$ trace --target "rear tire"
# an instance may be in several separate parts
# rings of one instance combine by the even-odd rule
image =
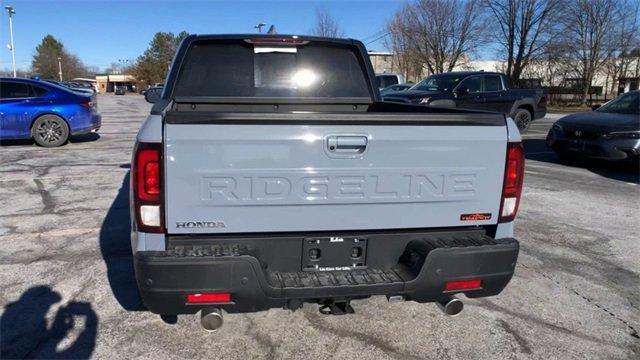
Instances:
[[[45,147],[57,147],[67,143],[69,136],[69,128],[65,120],[60,117],[55,115],[48,114],[37,118],[32,127],[31,132],[31,136],[38,145]]]
[[[514,121],[520,131],[520,132],[524,132],[529,128],[532,121],[532,114],[527,110],[523,108],[518,108],[514,116]]]

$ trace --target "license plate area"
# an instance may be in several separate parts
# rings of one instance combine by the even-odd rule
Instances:
[[[327,271],[348,270],[366,268],[367,239],[359,237],[317,237],[303,239],[302,268],[303,271]]]

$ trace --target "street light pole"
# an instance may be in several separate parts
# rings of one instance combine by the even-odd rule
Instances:
[[[13,33],[12,20],[12,16],[16,13],[12,6],[8,5],[4,7],[7,11],[9,16],[10,38],[10,50],[12,54],[13,76],[14,78],[17,77],[16,71],[15,52],[14,40]]]
[[[59,80],[62,81],[63,81],[62,75],[62,71],[61,62],[62,58],[60,57],[58,57],[57,60],[58,60],[59,70]]]
[[[266,26],[266,24],[261,22],[261,23],[258,24],[253,27],[259,30],[257,31],[260,33],[261,33],[262,27]]]

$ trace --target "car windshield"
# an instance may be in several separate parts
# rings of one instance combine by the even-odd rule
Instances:
[[[627,114],[631,114],[640,115],[640,92],[635,92],[631,92],[624,94],[613,100],[605,104],[596,110],[598,112],[608,113]]]
[[[411,90],[430,91],[451,91],[464,77],[456,73],[455,75],[449,74],[445,75],[441,74],[439,75],[432,75],[424,79],[412,87]]]

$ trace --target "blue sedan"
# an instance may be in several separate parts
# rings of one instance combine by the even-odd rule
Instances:
[[[101,127],[101,116],[97,112],[97,105],[95,95],[92,96],[38,80],[11,78],[0,78],[0,140],[19,139],[32,139],[38,144],[45,147],[55,147],[65,144],[70,136],[91,132],[95,132]]]

